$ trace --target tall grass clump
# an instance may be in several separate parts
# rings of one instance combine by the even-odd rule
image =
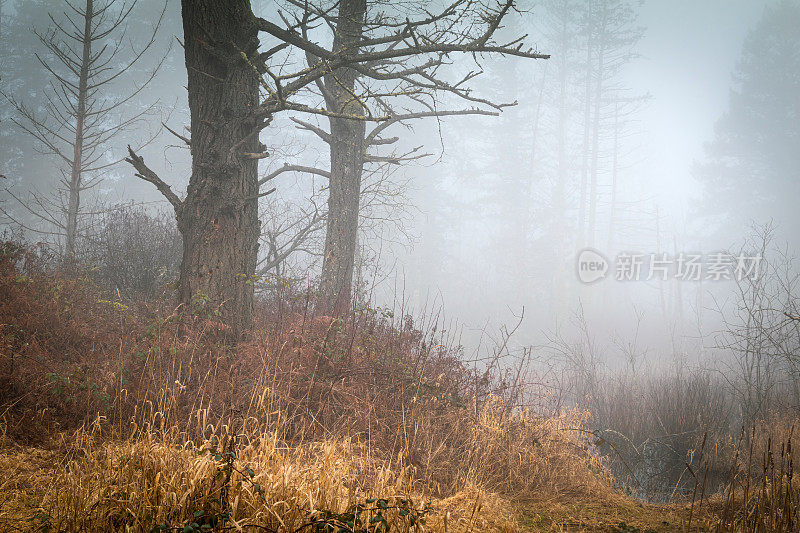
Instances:
[[[224,327],[200,295],[189,307],[136,299],[110,287],[98,287],[87,277],[65,279],[38,264],[34,251],[7,242],[0,256],[0,309],[3,393],[0,399],[3,442],[0,523],[21,530],[82,531],[213,531],[235,528],[251,531],[420,531],[516,531],[518,506],[535,502],[614,499],[610,476],[585,429],[588,413],[566,409],[560,416],[544,417],[516,402],[501,375],[465,364],[458,349],[449,347],[434,326],[417,327],[405,315],[398,325],[390,313],[361,307],[342,320],[315,314],[312,294],[294,291],[272,292],[271,300],[261,300],[252,333],[234,348],[219,341]]]
[[[714,511],[715,520],[708,525],[717,531],[796,532],[800,526],[800,483],[793,468],[798,458],[798,452],[795,446],[800,419],[785,414],[773,415],[753,426],[739,438],[734,447],[735,454],[722,492],[709,496],[705,502],[701,495],[699,501],[693,504],[700,508],[705,504]]]

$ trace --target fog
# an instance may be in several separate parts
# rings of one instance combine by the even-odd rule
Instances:
[[[540,124],[540,150],[533,162],[531,125],[539,104],[539,79],[555,66],[539,63],[517,71],[506,99],[521,101],[497,119],[459,120],[458,135],[445,133],[442,160],[429,169],[412,170],[420,198],[416,206],[424,205],[419,222],[454,217],[439,230],[417,226],[411,233],[418,239],[399,261],[402,273],[393,281],[420,302],[441,301],[447,315],[456,317],[465,327],[470,344],[486,332],[496,333],[500,324],[511,323],[525,309],[522,344],[546,342],[552,329],[569,330],[580,307],[588,316],[593,336],[606,340],[618,335],[631,339],[639,326],[648,333],[639,335],[640,349],[653,361],[672,361],[676,336],[690,344],[683,355],[697,361],[714,345],[713,334],[719,327],[719,305],[734,288],[731,282],[697,283],[672,281],[662,285],[645,281],[622,283],[611,280],[587,287],[575,283],[561,301],[554,302],[548,283],[552,283],[553,269],[562,269],[568,283],[575,281],[574,260],[580,247],[564,250],[562,258],[554,258],[552,249],[525,246],[519,236],[537,229],[523,227],[548,208],[546,167],[556,147],[545,139],[554,132],[552,125]],[[743,214],[732,228],[707,224],[719,205],[704,195],[704,184],[695,174],[695,166],[705,159],[705,144],[713,140],[715,124],[729,107],[734,72],[745,39],[764,12],[766,2],[648,2],[636,7],[636,23],[643,28],[641,40],[631,49],[635,54],[620,71],[616,82],[627,95],[648,96],[626,120],[631,121],[620,148],[618,229],[611,244],[604,234],[593,246],[610,258],[622,250],[644,253],[713,252],[737,247],[753,233],[748,225],[775,222],[780,241],[796,242],[797,217],[759,217]],[[600,164],[601,188],[609,187],[611,161],[606,147],[606,161]],[[535,36],[538,25],[536,5],[526,17]],[[415,268],[427,258],[429,266],[420,275]],[[426,179],[445,184],[432,191]],[[542,38],[539,49],[555,52]],[[545,92],[543,108],[553,107]],[[524,185],[526,179],[533,181],[532,190]],[[489,140],[480,132],[492,131]],[[572,147],[579,153],[579,138]],[[574,116],[577,128],[582,118]]]
[[[790,441],[800,407],[800,272],[795,256],[800,246],[800,0],[545,0],[322,1],[276,0],[0,0],[0,267],[3,354],[8,359],[6,413],[19,403],[13,438],[32,420],[46,427],[45,412],[59,412],[83,431],[102,410],[117,427],[155,428],[155,419],[174,421],[174,442],[204,442],[208,426],[234,433],[238,416],[258,440],[276,430],[270,454],[284,444],[382,439],[380,456],[409,460],[443,496],[464,488],[488,456],[500,465],[484,489],[493,491],[513,476],[529,496],[538,473],[579,449],[584,489],[609,470],[610,486],[641,499],[665,501],[680,492],[694,501],[701,464],[714,491],[743,483],[726,472],[757,480],[742,451]],[[225,436],[224,508],[233,469],[237,436]],[[547,428],[550,456],[540,455],[539,427]],[[202,426],[195,437],[177,426],[190,419]],[[751,517],[748,496],[731,521]],[[473,434],[492,444],[474,456]],[[764,478],[774,476],[775,463],[764,454]],[[787,497],[794,506],[789,450]],[[735,440],[742,427],[763,429]],[[778,420],[782,435],[762,431]],[[65,339],[69,357],[50,338]],[[6,435],[5,414],[0,417],[0,443]]]
[[[751,226],[774,223],[772,247],[795,250],[799,214],[792,209],[740,211],[753,197],[780,198],[792,205],[797,193],[798,158],[780,163],[796,172],[781,182],[728,183],[736,192],[736,205],[723,203],[732,196],[701,176],[720,119],[728,112],[745,41],[773,3],[748,0],[614,2],[619,41],[606,43],[608,57],[600,89],[602,104],[595,117],[595,81],[586,109],[585,54],[578,7],[565,5],[576,15],[565,23],[566,40],[558,33],[563,2],[521,2],[500,32],[524,35],[548,60],[478,57],[483,73],[473,81],[474,95],[500,103],[518,103],[502,109],[498,116],[458,116],[429,119],[389,130],[399,137],[398,154],[415,148],[427,155],[367,176],[360,223],[357,282],[361,296],[373,306],[442,317],[468,352],[479,349],[525,313],[513,345],[546,348],[555,334],[576,335],[575,319],[583,315],[592,336],[608,347],[609,365],[619,357],[611,339],[634,339],[644,358],[658,365],[678,357],[710,364],[725,301],[736,296],[736,281],[707,281],[659,280],[617,281],[613,261],[620,252],[648,254],[712,253],[738,249],[757,236]],[[87,207],[132,202],[169,213],[169,206],[151,184],[138,180],[123,159],[126,144],[141,145],[140,155],[181,196],[190,176],[190,153],[160,123],[182,133],[189,124],[179,2],[169,0],[155,43],[129,77],[107,90],[121,94],[163,60],[154,80],[126,106],[156,106],[105,148],[109,167],[95,173],[101,184],[85,193]],[[61,239],[19,203],[34,191],[47,195],[62,176],[58,160],[27,134],[10,99],[44,111],[43,89],[49,82],[31,53],[45,54],[31,30],[45,31],[51,24],[46,11],[61,12],[56,2],[7,0],[2,4],[3,74],[2,141],[6,230],[57,243]],[[261,200],[263,230],[285,244],[326,200],[326,179],[306,173],[283,173],[271,182],[277,192]],[[293,118],[326,126],[326,117],[281,113],[260,135],[271,156],[260,163],[261,176],[288,163],[328,168],[327,147],[313,133],[298,127]],[[319,274],[324,224],[316,224],[300,248],[288,256],[275,274],[310,284]],[[139,50],[163,3],[140,0],[119,47]],[[589,246],[610,261],[607,279],[589,285],[579,281],[576,263],[579,252]],[[254,1],[256,14],[273,21],[293,7],[287,2]],[[470,58],[454,57],[445,68],[454,73],[475,69]],[[298,63],[297,54],[287,53],[276,59],[282,68]],[[441,108],[464,108],[464,103],[451,95],[440,102]],[[753,81],[768,94],[773,81],[767,76]],[[558,127],[564,127],[563,158],[559,164]],[[592,174],[596,177],[596,191],[579,189]],[[329,38],[320,27],[312,37],[323,43]],[[582,224],[590,225],[592,235],[580,234]],[[785,117],[796,123],[796,105]],[[567,121],[558,122],[562,104]],[[275,44],[265,36],[262,49]],[[584,117],[594,122],[586,130]],[[596,206],[589,213],[592,193]],[[261,258],[268,248],[262,240]]]

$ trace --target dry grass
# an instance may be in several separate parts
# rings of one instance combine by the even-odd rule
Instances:
[[[433,328],[413,327],[408,319],[399,324],[373,310],[360,310],[343,321],[314,315],[310,299],[301,294],[282,294],[261,305],[252,335],[234,349],[217,342],[220,325],[200,300],[192,309],[124,299],[81,280],[67,280],[41,269],[27,250],[7,244],[0,255],[0,508],[0,531],[183,531],[380,532],[389,531],[516,532],[524,529],[625,531],[672,530],[692,512],[696,524],[712,524],[712,505],[659,507],[643,505],[616,492],[604,460],[597,454],[587,412],[571,411],[548,418],[520,406],[499,378],[467,367]]]
[[[701,507],[705,502],[712,511],[710,526],[719,531],[793,532],[800,528],[800,481],[794,472],[794,465],[798,457],[798,452],[792,441],[796,439],[800,420],[794,417],[774,415],[754,426],[748,436],[744,434],[734,447],[734,460],[731,465],[727,484],[721,494],[713,495],[707,502],[699,501]]]
[[[239,446],[233,474],[227,484],[223,462],[204,450],[212,446],[210,440],[199,444],[172,442],[145,437],[123,442],[101,442],[88,432],[81,432],[75,439],[74,457],[63,461],[44,475],[21,471],[15,477],[16,498],[3,510],[6,523],[34,525],[41,521],[57,531],[115,531],[128,529],[147,531],[160,524],[174,526],[206,520],[224,513],[230,514],[229,525],[241,527],[247,524],[258,524],[260,529],[293,531],[312,520],[314,510],[328,510],[342,513],[350,506],[363,501],[372,493],[392,501],[409,493],[412,486],[407,470],[373,462],[350,442],[311,443],[297,448],[280,448],[274,435],[264,435],[249,444]],[[397,510],[384,513],[395,530],[404,530]],[[30,457],[24,452],[7,458],[7,462],[26,463]],[[367,484],[357,475],[367,467],[371,477]],[[223,489],[227,489],[228,506],[223,503]]]
[[[54,531],[149,531],[160,524],[181,528],[189,524],[226,516],[228,527],[257,531],[297,531],[312,526],[324,511],[342,515],[359,503],[372,510],[370,499],[385,499],[388,510],[382,513],[392,530],[473,531],[518,532],[518,506],[510,503],[509,491],[531,500],[548,493],[553,500],[570,492],[577,498],[597,499],[604,487],[586,470],[563,475],[568,466],[583,467],[576,455],[563,454],[558,450],[571,447],[555,427],[552,439],[540,445],[541,451],[524,457],[529,463],[523,471],[540,477],[518,487],[507,481],[504,496],[490,490],[484,472],[497,472],[500,467],[487,462],[490,453],[495,461],[510,459],[495,442],[504,422],[495,418],[495,403],[481,411],[475,454],[466,458],[467,464],[449,465],[471,481],[450,496],[435,498],[428,489],[432,480],[420,479],[403,457],[393,458],[365,444],[346,439],[305,442],[288,447],[274,431],[259,434],[234,432],[224,425],[208,426],[206,438],[196,441],[184,441],[177,430],[168,435],[148,430],[124,441],[103,438],[101,423],[65,436],[55,450],[45,451],[35,448],[8,448],[0,461],[5,480],[0,485],[0,523],[28,531],[45,526]],[[404,509],[428,520],[415,526],[399,513]],[[578,495],[579,490],[595,485],[596,494]],[[226,449],[237,452],[229,463]],[[208,413],[197,413],[197,419],[204,419]],[[376,511],[366,511],[372,518]]]
[[[67,280],[39,268],[27,250],[8,246],[0,259],[2,345],[4,389],[0,425],[2,439],[0,498],[0,528],[63,531],[148,531],[160,525],[181,530],[189,524],[267,531],[322,530],[326,524],[357,530],[356,524],[346,525],[348,512],[360,509],[369,531],[396,530],[517,531],[521,507],[532,502],[614,497],[609,477],[582,430],[587,414],[577,411],[546,419],[518,406],[485,374],[465,367],[434,333],[412,327],[406,319],[400,327],[374,310],[361,310],[344,321],[313,315],[309,299],[294,293],[263,303],[252,335],[233,350],[217,342],[219,327],[213,312],[200,302],[192,309],[171,309],[145,302],[123,301],[81,280]],[[375,521],[381,506],[385,521]]]

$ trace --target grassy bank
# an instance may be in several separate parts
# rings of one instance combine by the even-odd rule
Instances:
[[[476,531],[567,530],[630,531],[749,527],[751,521],[778,529],[796,524],[798,486],[792,472],[791,429],[774,445],[753,444],[731,470],[730,492],[710,497],[699,488],[691,501],[663,506],[646,505],[624,495],[611,476],[588,425],[591,414],[574,409],[548,416],[523,406],[517,385],[502,370],[466,366],[457,347],[446,345],[444,333],[374,309],[359,309],[344,321],[313,314],[313,295],[276,292],[261,302],[254,332],[234,349],[219,342],[222,326],[200,297],[193,308],[172,307],[161,301],[124,299],[84,278],[67,278],[42,267],[30,251],[7,242],[0,258],[0,313],[2,358],[0,436],[0,529],[12,531]],[[751,475],[763,455],[765,476]]]

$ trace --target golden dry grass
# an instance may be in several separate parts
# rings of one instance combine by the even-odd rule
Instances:
[[[206,438],[199,442],[186,441],[148,431],[124,441],[104,440],[99,423],[62,437],[56,449],[47,451],[36,448],[7,448],[0,458],[0,469],[4,474],[0,489],[0,524],[26,531],[48,526],[52,531],[148,531],[162,523],[177,528],[193,521],[201,522],[194,513],[209,517],[229,509],[231,527],[246,530],[297,531],[311,523],[319,510],[342,514],[360,502],[370,509],[369,499],[385,498],[389,508],[383,514],[393,531],[519,531],[518,506],[509,497],[487,490],[487,486],[498,488],[498,481],[482,473],[500,471],[490,461],[510,463],[504,471],[526,473],[531,477],[525,485],[515,486],[515,476],[505,483],[506,492],[516,493],[531,502],[539,491],[578,497],[582,487],[593,488],[597,494],[610,494],[601,481],[577,459],[588,455],[563,452],[576,444],[563,429],[564,423],[575,424],[577,416],[543,421],[535,433],[545,440],[527,455],[517,448],[509,455],[507,425],[522,425],[522,414],[504,422],[497,415],[498,403],[491,403],[482,409],[472,438],[476,446],[464,465],[450,465],[463,470],[464,479],[470,479],[462,490],[443,498],[432,497],[428,489],[431,480],[418,479],[402,457],[393,458],[349,439],[306,442],[292,446],[283,445],[277,433],[237,434],[236,455],[230,480],[225,484],[225,444],[232,435],[225,425],[209,426]],[[403,498],[409,510],[431,508],[425,515],[426,523],[413,526],[393,507]]]
[[[303,299],[280,300],[262,308],[250,337],[233,350],[216,342],[214,317],[139,301],[121,304],[85,282],[19,269],[19,256],[0,254],[0,347],[0,489],[0,531],[151,531],[154,527],[174,531],[194,530],[346,533],[396,531],[474,532],[563,531],[669,531],[684,528],[691,512],[693,528],[751,524],[736,517],[740,509],[776,515],[777,488],[794,487],[784,453],[778,475],[771,469],[770,485],[753,498],[709,499],[702,505],[648,506],[618,493],[588,430],[589,414],[578,409],[547,417],[525,408],[492,379],[461,364],[458,352],[426,332],[367,313],[342,321],[312,315]],[[750,469],[736,479],[757,481]],[[770,455],[757,443],[754,454]]]

